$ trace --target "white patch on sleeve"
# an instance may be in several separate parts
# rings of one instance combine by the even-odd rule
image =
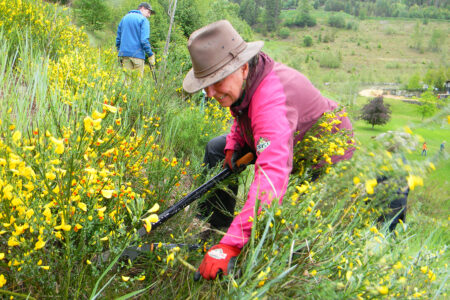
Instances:
[[[262,152],[268,147],[270,146],[271,142],[271,141],[265,138],[261,137],[260,137],[257,144],[256,149],[256,151],[258,155]]]

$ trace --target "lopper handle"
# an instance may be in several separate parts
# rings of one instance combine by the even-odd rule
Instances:
[[[245,166],[249,164],[254,160],[254,156],[252,152],[249,152],[243,156],[236,161],[236,165],[237,167],[241,167]]]

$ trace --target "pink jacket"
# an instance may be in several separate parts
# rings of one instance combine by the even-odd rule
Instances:
[[[247,200],[242,210],[234,219],[221,243],[242,248],[250,238],[254,213],[255,199],[260,199],[261,203],[270,204],[273,199],[279,199],[280,203],[286,191],[293,160],[293,146],[325,112],[335,109],[337,104],[321,95],[318,91],[306,77],[297,71],[279,63],[275,63],[270,57],[261,52],[259,62],[254,76],[249,77],[246,91],[242,101],[230,108],[231,112],[235,119],[230,132],[227,137],[225,150],[242,148],[246,143],[257,154],[254,178],[249,191]],[[342,117],[339,128],[353,129],[347,117]],[[353,155],[351,150],[334,160],[348,159]],[[294,139],[294,135],[297,131],[299,134]]]

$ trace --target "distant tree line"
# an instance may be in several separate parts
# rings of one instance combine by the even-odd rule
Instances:
[[[377,16],[383,17],[423,18],[434,19],[450,19],[450,5],[448,0],[369,0],[365,1],[357,0],[314,0],[314,8],[322,7],[327,11],[343,11],[347,13],[361,18]]]
[[[387,17],[398,17],[434,19],[450,19],[450,0],[445,0],[177,0],[177,7],[175,17],[176,24],[186,38],[196,29],[218,19],[229,19],[234,25],[244,29],[245,33],[251,34],[251,30],[242,24],[242,20],[259,32],[272,32],[279,31],[282,21],[284,26],[290,26],[311,27],[316,25],[316,20],[312,14],[313,9],[337,12],[342,11],[361,18],[376,16]],[[114,30],[123,15],[130,9],[134,9],[139,1],[131,0],[114,1],[110,0],[48,0],[54,2],[72,6],[76,22],[91,31],[105,30]],[[161,0],[150,0],[153,6],[163,14],[162,16],[155,15],[152,19],[152,39],[156,36],[162,36],[167,28],[169,3],[173,1]],[[287,20],[282,20],[280,16],[282,10],[288,10],[292,12]],[[333,22],[338,20],[332,20],[328,23],[336,23],[336,27],[342,27],[344,24]],[[345,24],[345,27],[353,28],[353,24]],[[283,28],[285,32],[287,28]]]

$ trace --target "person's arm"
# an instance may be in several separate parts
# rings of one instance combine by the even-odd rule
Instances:
[[[259,89],[254,95],[252,101],[252,112],[251,116],[252,122],[252,129],[257,151],[254,179],[251,185],[246,202],[242,210],[234,219],[226,234],[219,243],[241,248],[246,244],[251,234],[256,200],[259,199],[262,204],[269,204],[275,199],[281,200],[287,188],[289,177],[292,167],[293,128],[295,128],[297,124],[290,124],[287,117],[286,104],[286,99],[281,85],[273,73],[271,78],[266,78],[268,81],[267,87]]]
[[[122,30],[122,20],[119,24],[117,31],[116,44],[117,51],[120,51],[121,38]]]
[[[141,25],[140,40],[141,46],[144,51],[147,55],[149,57],[153,56],[153,52],[152,52],[149,40],[150,34],[150,28],[149,21],[146,19],[144,19]]]
[[[245,142],[240,132],[240,128],[235,118],[229,134],[228,134],[226,138],[226,145],[224,150],[237,150],[242,149],[245,144]]]

